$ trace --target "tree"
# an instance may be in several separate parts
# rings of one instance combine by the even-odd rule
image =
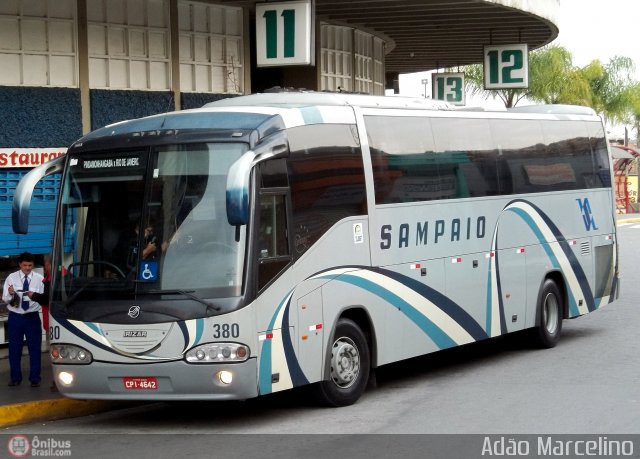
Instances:
[[[606,121],[623,123],[629,120],[634,102],[634,86],[638,84],[632,79],[635,68],[633,61],[627,57],[615,56],[606,65],[596,59],[580,70],[582,77],[590,85],[591,100],[586,104],[602,115]]]
[[[485,90],[483,66],[478,64],[465,67],[465,81],[467,81],[467,88],[473,95],[480,95],[486,98],[492,96],[500,98],[508,109],[512,107],[525,98],[542,103],[561,103],[586,105],[590,97],[590,90],[589,86],[580,73],[573,67],[571,53],[563,47],[555,45],[550,45],[529,53],[529,88],[521,89]]]
[[[551,104],[573,104],[591,107],[609,122],[637,122],[640,117],[640,94],[632,75],[635,69],[633,61],[629,58],[616,56],[605,65],[597,59],[581,69],[573,66],[571,53],[562,46],[550,45],[531,52],[529,56],[529,89],[484,90],[484,74],[482,65],[473,65],[465,67],[465,78],[468,90],[473,94],[488,97],[492,96],[501,98],[506,108],[511,108],[525,98],[532,101]]]
[[[529,66],[530,71],[529,80],[529,87],[526,91],[526,97],[531,100],[548,104],[565,104],[588,105],[591,97],[590,86],[578,69],[573,66],[571,53],[563,47],[554,45],[545,47],[530,53]]]
[[[636,145],[640,145],[640,83],[636,82],[629,90],[629,96],[631,100],[631,107],[629,115],[628,123],[632,125],[636,132]]]

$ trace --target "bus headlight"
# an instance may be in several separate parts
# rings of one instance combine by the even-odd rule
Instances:
[[[68,386],[72,385],[74,380],[74,376],[73,373],[64,371],[59,373],[58,377],[58,381],[64,386]]]
[[[247,360],[250,355],[250,350],[248,346],[236,343],[209,343],[190,349],[185,356],[186,361],[190,363],[212,363],[241,362]]]
[[[92,354],[87,350],[79,346],[67,344],[52,344],[50,348],[50,352],[52,363],[67,364],[79,364],[84,365],[92,363]]]
[[[217,373],[217,377],[218,379],[222,384],[227,385],[231,384],[233,380],[233,374],[228,371],[224,370]]]

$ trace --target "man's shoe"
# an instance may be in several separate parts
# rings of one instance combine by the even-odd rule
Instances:
[[[13,380],[8,383],[9,388],[10,387],[12,387],[19,386],[21,383],[21,381],[13,381]]]
[[[35,388],[40,387],[40,382],[32,382],[31,385],[31,387]]]

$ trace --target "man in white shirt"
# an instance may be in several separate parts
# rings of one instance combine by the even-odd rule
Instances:
[[[8,304],[7,309],[9,310],[8,325],[10,376],[9,386],[19,386],[22,381],[21,359],[24,339],[26,338],[29,353],[30,369],[29,378],[32,387],[39,387],[41,378],[41,347],[42,335],[41,322],[39,314],[41,308],[40,304],[29,299],[27,292],[44,293],[43,275],[33,271],[34,265],[34,256],[28,252],[24,252],[18,257],[19,270],[10,274],[5,281],[3,290],[2,299]]]

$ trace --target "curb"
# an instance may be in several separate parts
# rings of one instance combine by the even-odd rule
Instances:
[[[638,218],[621,219],[617,221],[617,226],[630,223],[636,223],[640,222],[640,217],[636,217]]]
[[[51,400],[35,401],[10,405],[0,406],[0,428],[3,428],[28,423],[50,421],[78,417],[119,408],[122,407],[132,406],[127,402],[92,401],[65,399],[53,399]]]

